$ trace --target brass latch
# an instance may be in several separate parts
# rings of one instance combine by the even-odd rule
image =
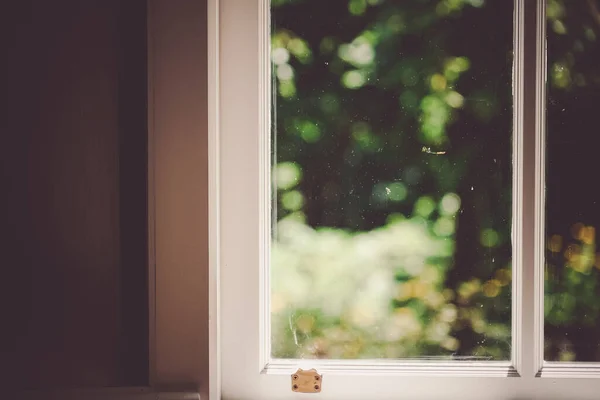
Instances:
[[[294,392],[305,393],[317,393],[321,392],[322,384],[322,375],[317,373],[316,369],[305,370],[299,369],[295,373],[291,375],[292,381],[292,389]]]

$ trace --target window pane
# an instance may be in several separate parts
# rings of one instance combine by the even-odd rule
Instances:
[[[272,28],[274,225],[271,258],[271,345],[274,358],[424,358],[510,360],[511,336],[512,90],[513,3],[508,1],[272,0]]]
[[[598,184],[593,175],[597,167],[599,142],[597,120],[600,97],[600,2],[596,0],[549,0],[547,6],[547,42],[548,56],[547,86],[546,245],[545,331],[545,359],[553,361],[600,361],[600,255],[596,245],[595,233],[600,224],[600,195]]]

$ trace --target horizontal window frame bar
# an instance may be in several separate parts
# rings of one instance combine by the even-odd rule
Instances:
[[[487,361],[483,362],[457,361],[434,361],[406,360],[401,361],[383,360],[313,360],[304,360],[300,361],[295,360],[274,359],[265,365],[260,373],[270,375],[289,375],[293,373],[299,368],[307,369],[314,368],[320,373],[335,375],[350,375],[367,376],[371,375],[394,376],[422,376],[467,377],[519,377],[520,375],[510,361]]]
[[[550,378],[554,379],[561,378],[600,378],[600,362],[544,362],[542,367],[535,376],[539,378]]]

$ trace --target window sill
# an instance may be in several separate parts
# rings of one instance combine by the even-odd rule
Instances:
[[[74,389],[39,391],[24,391],[16,395],[13,399],[24,400],[43,400],[125,400],[201,400],[200,394],[196,392],[162,392],[153,390],[149,388],[141,387],[143,388],[112,388],[90,389]]]

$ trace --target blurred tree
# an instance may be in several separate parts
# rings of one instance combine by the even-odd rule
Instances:
[[[363,232],[376,233],[380,229],[391,229],[398,221],[423,220],[431,234],[452,246],[451,256],[430,254],[425,263],[437,266],[442,280],[435,288],[446,299],[433,310],[421,296],[391,295],[391,310],[413,309],[421,327],[429,326],[443,307],[453,306],[457,316],[451,321],[449,337],[457,341],[448,347],[438,342],[403,343],[403,347],[414,346],[412,356],[451,354],[462,356],[489,356],[499,360],[510,358],[511,295],[510,291],[512,180],[512,83],[513,7],[511,2],[484,0],[326,0],[272,0],[272,53],[274,84],[274,122],[275,176],[277,187],[277,220],[298,221],[315,230],[346,235],[345,247]],[[593,62],[598,26],[595,0],[578,0],[575,11],[566,13],[564,1],[550,0],[548,4],[550,61],[550,83],[549,125],[555,125],[553,108],[589,87],[589,100],[595,99],[598,70]],[[314,305],[303,310],[285,308],[278,317],[287,341],[275,347],[289,357],[309,350],[299,345],[295,320],[321,322],[313,327],[323,335],[327,327],[346,326],[356,340],[375,336],[340,318],[331,320]],[[406,274],[406,260],[395,265],[395,283],[400,291],[419,286],[420,274]],[[301,264],[319,257],[302,254],[276,239],[278,251],[292,252]],[[546,289],[575,297],[582,287],[557,285]],[[593,284],[593,294],[581,299],[587,316],[598,285]],[[556,211],[569,228],[578,219],[571,214]],[[569,208],[549,196],[548,210]],[[561,175],[561,168],[549,175],[549,191]],[[550,131],[549,159],[555,160],[553,137]],[[574,118],[582,118],[582,112],[556,126],[572,126]],[[547,333],[562,341],[565,332],[554,333],[547,324]],[[564,230],[548,223],[548,232],[564,234]],[[322,269],[331,268],[325,257],[318,265]],[[391,237],[399,247],[406,237]],[[350,351],[345,357],[366,355]],[[325,354],[315,350],[314,356],[332,356]],[[375,272],[377,265],[363,265]],[[305,272],[315,280],[319,274]],[[455,212],[444,211],[455,204]]]
[[[600,361],[600,288],[599,281],[600,255],[597,255],[595,233],[600,224],[600,192],[593,179],[584,176],[597,170],[597,150],[600,143],[597,133],[597,112],[600,101],[600,48],[598,42],[600,30],[600,3],[596,0],[580,0],[576,1],[550,0],[547,6],[548,87],[547,92],[547,174],[546,231],[549,237],[546,254],[546,289],[545,314],[546,360]]]

